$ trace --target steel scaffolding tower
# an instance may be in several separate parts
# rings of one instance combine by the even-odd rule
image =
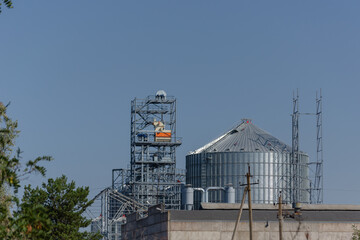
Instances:
[[[321,204],[323,201],[323,154],[322,131],[322,95],[320,89],[320,94],[316,93],[316,113],[299,113],[299,96],[298,91],[293,97],[292,129],[292,143],[291,166],[291,174],[292,178],[291,183],[291,188],[292,204],[301,203],[301,196],[304,194],[310,194],[310,203]],[[299,118],[300,114],[305,115],[316,115],[316,141],[317,147],[316,160],[315,162],[311,162],[306,165],[299,158]],[[311,176],[307,180],[302,177],[301,171],[310,171]]]
[[[156,96],[149,96],[145,99],[139,99],[135,98],[131,103],[131,138],[130,146],[131,152],[130,171],[124,185],[128,189],[123,189],[127,195],[143,205],[149,206],[162,203],[169,209],[180,209],[181,203],[181,181],[183,181],[185,173],[176,169],[176,148],[181,145],[181,139],[176,137],[176,99],[170,96],[166,96],[165,92],[161,90],[156,93]]]
[[[317,121],[316,119],[317,133],[317,150],[315,176],[313,190],[312,192],[313,194],[312,198],[314,203],[321,204],[323,201],[323,158],[322,125],[322,95],[321,90],[320,88],[319,94],[319,96],[317,91],[316,96],[316,115]]]
[[[140,218],[146,216],[148,207],[156,204],[163,203],[165,208],[170,209],[180,209],[181,205],[181,185],[185,179],[185,170],[176,169],[176,147],[181,146],[181,139],[176,137],[176,98],[167,96],[163,90],[159,90],[155,96],[149,96],[144,99],[139,99],[135,98],[131,103],[131,124],[130,147],[131,153],[130,166],[126,169],[112,169],[112,186],[103,190],[94,198],[93,211],[88,211],[88,215],[93,219],[91,230],[93,232],[100,231],[104,240],[108,240],[112,239],[116,240],[121,239],[121,226],[126,222],[126,218],[128,214],[136,212]]]
[[[299,172],[301,168],[300,169],[299,152],[299,103],[298,101],[299,97],[298,92],[297,90],[296,97],[294,93],[293,96],[293,103],[292,124],[292,144],[291,163],[292,169],[291,167],[292,184],[291,182],[292,188],[292,203],[295,204],[300,202],[300,176],[301,176],[300,172]]]

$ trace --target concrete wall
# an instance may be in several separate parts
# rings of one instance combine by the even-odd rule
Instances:
[[[238,212],[237,210],[217,210],[183,211],[173,210],[165,211],[161,205],[149,208],[147,218],[139,219],[135,213],[128,216],[126,224],[122,226],[122,233],[123,239],[162,240],[230,240],[235,226],[235,222]],[[326,209],[322,206],[312,210],[310,209],[302,211],[302,215],[294,218],[285,218],[283,225],[283,240],[351,240],[353,232],[353,224],[360,230],[360,211],[348,207],[341,209],[338,208]],[[277,218],[277,211],[270,208],[266,210],[260,209],[253,211],[254,222],[253,223],[253,240],[279,240],[279,226]],[[234,239],[249,240],[248,211],[245,208]]]
[[[160,210],[161,206],[156,206],[149,208],[149,216],[140,220],[136,213],[131,214],[127,218],[127,223],[122,226],[122,239],[127,240],[133,240],[137,239],[146,240],[164,240],[168,239],[168,212],[163,212]]]
[[[234,222],[226,221],[169,221],[169,240],[220,240],[229,240],[231,239],[235,224]],[[353,232],[352,223],[310,222],[285,222],[283,225],[283,240],[313,240],[317,239],[324,240],[350,240]],[[253,240],[279,240],[279,227],[278,222],[268,222],[268,226],[265,228],[266,222],[253,222]],[[238,230],[234,239],[249,240],[249,227],[248,222],[241,222],[238,226]]]

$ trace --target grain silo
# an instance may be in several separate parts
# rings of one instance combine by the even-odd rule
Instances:
[[[189,153],[186,157],[186,183],[191,184],[193,188],[225,187],[231,183],[235,189],[236,202],[240,202],[242,197],[243,187],[239,183],[246,183],[246,179],[245,175],[250,164],[252,177],[252,181],[258,184],[252,186],[252,199],[254,203],[262,203],[267,204],[276,203],[280,190],[282,193],[283,201],[287,203],[292,203],[292,184],[291,147],[282,142],[265,131],[254,125],[250,119],[243,119],[242,123],[237,126],[218,138],[198,149]],[[309,156],[303,152],[299,152],[300,179],[299,190],[301,203],[310,203],[308,168]],[[224,192],[220,190],[215,190],[208,193],[208,202],[224,202]],[[200,192],[196,192],[194,201],[195,209],[199,207],[201,196]]]

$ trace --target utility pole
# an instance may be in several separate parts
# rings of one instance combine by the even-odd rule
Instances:
[[[246,174],[247,180],[247,188],[248,198],[249,214],[249,226],[250,236],[250,240],[252,240],[252,224],[253,218],[252,213],[251,196],[251,191],[250,176],[251,178],[250,171],[250,165],[248,165],[248,173]]]
[[[245,186],[245,187],[242,200],[240,207],[238,216],[233,233],[232,238],[232,240],[234,240],[235,234],[237,230],[238,223],[240,220],[244,203],[245,201],[246,194],[248,194],[248,198],[249,214],[249,228],[250,240],[252,240],[252,219],[253,221],[252,214],[251,195],[251,190],[250,186],[259,183],[250,183],[250,177],[252,177],[250,173],[250,166],[248,163],[248,173],[246,174],[247,182],[246,184],[240,184],[240,186]]]
[[[283,239],[282,232],[283,217],[282,210],[282,195],[280,191],[279,200],[279,209],[278,213],[279,225],[279,240],[282,240]]]
[[[233,233],[232,238],[232,240],[236,239],[235,238],[235,234],[237,230],[238,224],[241,218],[243,207],[245,200],[245,199],[247,192],[247,187],[245,187],[242,200],[239,211],[237,219]]]

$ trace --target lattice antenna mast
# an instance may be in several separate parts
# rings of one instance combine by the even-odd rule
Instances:
[[[319,92],[320,93],[316,92],[316,103],[317,131],[317,156],[316,160],[317,160],[316,164],[315,183],[314,182],[315,199],[317,204],[321,204],[323,201],[323,147],[322,126],[322,95],[321,88]]]
[[[291,156],[292,176],[292,180],[291,184],[292,190],[292,203],[295,204],[299,202],[300,198],[300,190],[299,192],[300,184],[300,177],[299,148],[299,97],[298,90],[296,92],[296,97],[294,92],[293,94],[293,104],[292,125],[292,152]]]

